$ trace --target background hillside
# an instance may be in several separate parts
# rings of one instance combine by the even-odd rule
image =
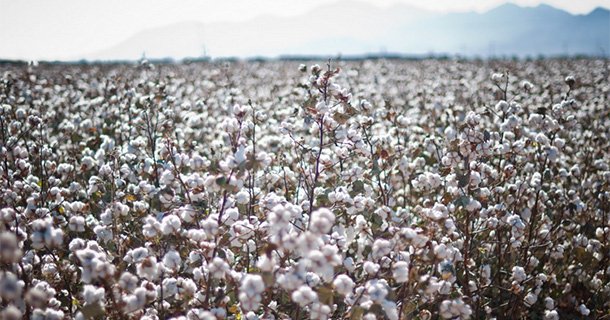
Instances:
[[[344,1],[325,6],[295,17],[263,16],[243,22],[201,24],[197,22],[186,22],[142,31],[121,42],[102,51],[85,54],[84,58],[93,60],[138,59],[144,55],[150,58],[173,58],[196,57],[205,55],[220,56],[263,56],[272,57],[280,55],[334,54],[352,55],[389,52],[415,54],[444,53],[474,56],[541,55],[602,55],[610,52],[610,10],[598,8],[586,15],[574,15],[547,5],[540,5],[536,7],[522,7],[512,4],[505,4],[483,13],[475,12],[439,14],[400,4],[385,8],[354,1]]]

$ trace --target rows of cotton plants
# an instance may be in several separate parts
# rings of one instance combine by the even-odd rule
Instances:
[[[320,66],[286,62],[155,65],[0,65],[0,319],[280,319],[561,319],[610,318],[610,89],[608,60],[548,60],[527,62],[404,61],[320,62]]]

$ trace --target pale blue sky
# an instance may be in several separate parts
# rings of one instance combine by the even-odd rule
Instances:
[[[75,0],[0,0],[0,58],[49,59],[69,59],[79,55],[104,49],[126,39],[140,31],[183,21],[198,21],[204,23],[224,21],[241,21],[264,15],[290,16],[304,13],[331,1],[319,0],[185,0],[172,1],[168,0],[109,0],[97,1]],[[379,6],[387,6],[397,3],[402,3],[427,10],[447,12],[462,11],[484,11],[499,5],[505,1],[497,0],[359,0]],[[511,2],[524,6],[534,6],[543,2],[573,13],[586,13],[598,6],[610,8],[610,0],[516,0]]]

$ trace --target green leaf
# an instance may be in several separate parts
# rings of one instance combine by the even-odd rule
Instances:
[[[457,199],[456,198],[455,204],[456,206],[460,206],[464,207],[470,203],[470,198],[467,196],[462,196]]]
[[[323,206],[329,204],[329,200],[328,195],[330,192],[330,188],[323,193],[317,196],[316,199],[318,203],[318,205]]]
[[[458,187],[462,188],[465,187],[469,184],[469,175],[467,174],[458,174],[457,178],[458,180]]]
[[[356,194],[361,193],[362,193],[365,191],[364,186],[364,182],[360,180],[357,180],[352,183],[352,191],[356,193]]]
[[[377,162],[378,161],[374,161],[373,164],[373,168],[371,170],[371,174],[375,175],[375,176],[379,174],[381,171]]]
[[[223,250],[221,249],[217,251],[217,256],[222,259],[226,259],[226,252]]]
[[[484,131],[484,141],[489,141],[491,139],[491,135],[489,131],[485,130]]]
[[[227,184],[228,182],[227,178],[223,176],[221,177],[220,177],[215,180],[216,184],[220,185],[218,186],[223,186]]]

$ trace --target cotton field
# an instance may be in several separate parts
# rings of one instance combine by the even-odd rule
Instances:
[[[0,64],[0,319],[392,319],[609,319],[610,312],[610,69],[607,59],[527,61],[400,60],[287,62],[217,62],[165,64],[48,65]]]

